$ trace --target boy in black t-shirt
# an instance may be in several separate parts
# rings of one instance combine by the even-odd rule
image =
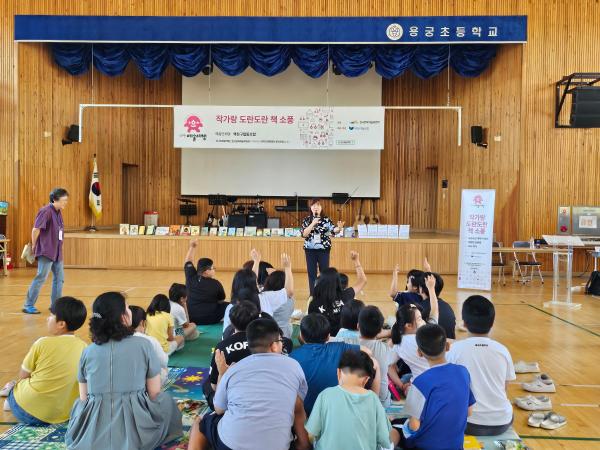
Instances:
[[[218,343],[212,356],[209,377],[203,386],[203,390],[208,404],[213,411],[213,399],[220,374],[216,362],[215,355],[219,352],[223,353],[227,366],[240,361],[251,354],[248,344],[245,330],[251,322],[260,317],[260,312],[254,303],[247,301],[242,301],[231,308],[229,317],[235,332],[227,338]],[[289,339],[283,337],[283,354],[290,354],[293,348],[293,342]]]
[[[226,297],[224,289],[221,283],[215,279],[216,271],[212,260],[208,258],[203,258],[199,259],[196,268],[193,263],[194,253],[198,243],[198,239],[194,239],[190,243],[184,266],[184,271],[186,279],[186,286],[188,293],[188,311],[190,321],[198,325],[206,325],[219,323],[223,319],[228,303],[224,301]]]
[[[422,276],[417,277],[414,282],[416,286],[418,286],[420,296],[422,300],[416,304],[423,308],[422,313],[422,318],[426,321],[428,320],[431,309],[429,297],[429,291],[426,285],[426,279],[429,275],[433,275],[436,279],[435,288],[435,293],[438,298],[439,312],[439,316],[438,323],[444,330],[448,339],[456,339],[455,333],[456,321],[455,313],[450,305],[439,297],[444,285],[443,279],[439,274],[430,272],[424,272]]]

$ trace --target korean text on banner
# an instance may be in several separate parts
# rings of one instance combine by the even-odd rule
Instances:
[[[463,189],[461,203],[461,215],[457,288],[491,290],[492,251],[495,195],[495,190],[471,190]]]
[[[185,106],[174,107],[174,148],[210,148],[260,149],[355,150],[382,150],[384,145],[384,123],[385,109],[381,107],[300,107],[258,106]]]

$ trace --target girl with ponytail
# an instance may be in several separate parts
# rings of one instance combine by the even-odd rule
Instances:
[[[417,329],[426,324],[422,316],[422,309],[418,306],[414,304],[405,304],[398,308],[396,315],[396,322],[392,328],[391,334],[393,346],[393,358],[388,370],[388,376],[396,386],[402,389],[406,392],[410,383],[410,378],[404,377],[400,377],[397,364],[401,359],[409,368],[413,379],[429,368],[429,364],[425,358],[418,355],[417,350],[416,335]],[[426,285],[430,293],[431,312],[428,321],[430,323],[437,323],[439,315],[438,301],[435,292],[435,276],[429,275],[426,279]]]

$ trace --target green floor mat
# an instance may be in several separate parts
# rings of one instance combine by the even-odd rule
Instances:
[[[193,341],[187,341],[183,349],[175,353],[169,357],[169,366],[180,367],[210,367],[210,364],[213,350],[217,343],[220,342],[223,329],[222,323],[218,324],[197,326],[202,333],[199,338]]]

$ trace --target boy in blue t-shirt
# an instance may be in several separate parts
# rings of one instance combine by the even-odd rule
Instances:
[[[449,348],[443,328],[438,325],[428,324],[418,329],[416,336],[418,354],[428,360],[430,369],[415,378],[408,394],[404,410],[410,417],[404,424],[402,436],[402,448],[418,448],[422,450],[459,450],[463,448],[465,428],[475,400],[470,388],[471,382],[469,373],[465,367],[446,362],[445,353]]]

